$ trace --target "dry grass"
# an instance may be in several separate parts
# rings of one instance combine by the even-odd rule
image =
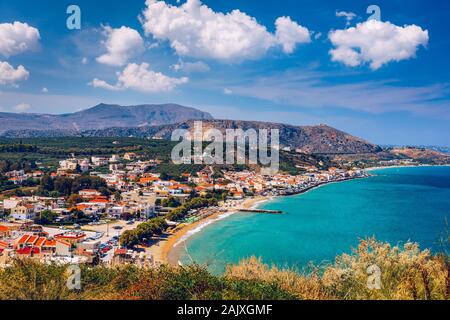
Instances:
[[[115,300],[144,300],[211,299],[217,300],[230,299],[254,299],[258,300],[277,299],[290,300],[294,299],[321,300],[448,300],[450,296],[450,268],[448,255],[432,255],[429,250],[420,250],[418,244],[408,243],[401,247],[394,246],[371,239],[361,241],[351,254],[345,254],[336,258],[335,263],[321,267],[312,267],[310,272],[298,273],[292,270],[283,270],[263,264],[260,259],[254,258],[243,261],[235,266],[229,266],[224,276],[214,276],[203,267],[198,266],[178,267],[163,266],[157,269],[146,269],[129,265],[116,268],[94,267],[82,267],[82,289],[78,291],[67,290],[66,283],[68,275],[66,266],[45,265],[27,261],[15,261],[14,265],[0,271],[0,300],[50,300],[67,299],[90,300],[108,299]],[[381,289],[371,289],[368,285],[369,276],[367,268],[374,265],[378,266],[380,270]]]

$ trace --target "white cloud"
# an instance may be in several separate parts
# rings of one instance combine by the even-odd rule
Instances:
[[[37,46],[40,36],[38,29],[30,26],[26,23],[22,23],[17,21],[13,23],[6,23],[0,24],[0,54],[6,57],[22,53],[29,50],[33,49]]]
[[[229,95],[233,94],[233,91],[230,89],[226,88],[225,87],[224,92],[225,95]]]
[[[82,64],[86,65],[88,62],[88,58],[87,57],[83,57],[81,63],[82,61]]]
[[[284,53],[292,53],[295,49],[298,43],[306,43],[311,42],[310,33],[308,29],[299,25],[299,24],[294,21],[292,21],[290,17],[280,17],[275,21],[276,29],[276,36],[278,43],[282,45]]]
[[[117,91],[122,89],[121,87],[117,85],[115,86],[107,83],[106,81],[95,78],[88,84],[96,88],[100,88],[112,91]]]
[[[29,72],[23,67],[25,66],[19,65],[16,69],[7,62],[1,62],[0,60],[0,85],[6,85],[17,86],[17,82],[27,80],[29,76]]]
[[[210,69],[209,65],[201,61],[193,62],[186,62],[180,61],[180,62],[171,66],[171,69],[175,71],[182,71],[186,73],[202,73],[210,71]]]
[[[21,104],[16,105],[14,108],[15,111],[20,112],[24,112],[30,109],[31,107],[30,105],[25,103],[21,103]]]
[[[121,28],[115,29],[108,26],[103,28],[108,40],[103,42],[103,43],[108,53],[100,56],[95,60],[100,63],[115,66],[123,66],[134,56],[144,50],[144,42],[141,36],[136,30],[123,26]]]
[[[43,87],[41,91],[43,93],[48,93],[49,92],[48,88],[44,87]]]
[[[129,89],[149,93],[171,91],[177,86],[188,82],[188,77],[177,78],[173,78],[165,75],[159,72],[155,72],[149,69],[149,63],[144,63],[140,64],[131,63],[120,73],[118,75],[118,80],[116,84],[112,85],[100,79],[95,79],[89,84],[95,87],[115,91]]]
[[[162,1],[152,0],[146,0],[147,7],[144,11],[141,19],[146,35],[150,35],[159,40],[168,40],[173,48],[179,55],[220,60],[224,62],[238,62],[249,59],[255,59],[265,54],[270,49],[280,45],[286,53],[292,52],[298,43],[310,42],[309,30],[302,27],[287,17],[278,18],[276,23],[277,27],[275,34],[268,32],[265,26],[258,23],[256,19],[238,10],[234,10],[228,13],[215,12],[198,0],[188,0],[180,6],[173,6]]]
[[[329,39],[336,48],[330,51],[333,61],[341,62],[346,65],[354,67],[366,63],[370,63],[370,67],[374,70],[378,69],[385,64],[394,61],[399,61],[409,59],[415,57],[418,47],[427,45],[429,38],[428,31],[416,25],[406,25],[403,27],[397,26],[389,22],[383,22],[375,20],[371,20],[357,24],[357,26],[343,30],[337,30],[329,32]]]
[[[351,21],[358,16],[354,13],[352,12],[341,11],[337,11],[336,13],[336,17],[345,17],[346,21],[346,25],[350,25]]]

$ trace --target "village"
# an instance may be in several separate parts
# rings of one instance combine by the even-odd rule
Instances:
[[[158,173],[152,173],[149,169],[160,165],[160,160],[143,160],[136,153],[126,153],[121,156],[93,156],[89,158],[78,158],[74,156],[60,161],[57,170],[45,173],[41,170],[15,170],[5,174],[13,184],[19,184],[32,178],[40,180],[41,185],[49,184],[60,189],[72,179],[78,179],[86,185],[94,181],[94,187],[83,188],[74,193],[68,192],[64,195],[52,196],[52,191],[45,195],[13,195],[0,201],[0,267],[8,266],[14,259],[29,259],[46,263],[87,264],[113,266],[125,263],[131,263],[141,266],[157,266],[161,263],[153,256],[151,248],[162,237],[161,232],[152,234],[151,239],[139,240],[139,245],[124,245],[120,239],[125,233],[130,232],[152,219],[160,218],[168,229],[175,228],[181,223],[195,222],[217,212],[224,212],[238,209],[246,199],[297,194],[326,183],[364,177],[368,174],[360,169],[348,170],[333,168],[322,171],[313,166],[306,166],[302,175],[292,175],[281,173],[274,175],[264,175],[248,170],[239,171],[225,170],[218,176],[212,167],[205,167],[195,174],[183,173],[177,180],[167,179]],[[175,212],[196,199],[215,199],[206,205],[188,208],[181,218],[175,219],[171,212]]]

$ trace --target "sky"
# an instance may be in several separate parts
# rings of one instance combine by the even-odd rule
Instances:
[[[128,105],[162,103],[177,103],[209,112],[216,118],[267,121],[301,125],[326,124],[379,144],[426,145],[450,146],[450,42],[448,34],[450,22],[450,3],[446,1],[350,0],[329,1],[297,0],[261,1],[239,0],[176,0],[172,1],[142,0],[113,1],[63,0],[0,0],[0,112],[64,114],[86,109],[100,103]],[[67,19],[75,17],[66,10],[71,4],[80,7],[80,29],[68,28]],[[369,5],[377,5],[377,10],[367,13]]]

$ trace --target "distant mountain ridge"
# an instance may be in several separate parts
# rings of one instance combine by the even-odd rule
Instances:
[[[34,114],[0,113],[0,135],[4,135],[7,131],[31,131],[40,131],[49,132],[54,131],[67,132],[81,132],[86,130],[103,129],[111,127],[130,127],[153,126],[172,124],[192,119],[207,120],[214,118],[209,114],[196,109],[175,104],[125,106],[106,104],[100,104],[91,108],[74,113],[58,115],[42,114]]]
[[[311,126],[298,126],[276,123],[252,121],[228,120],[202,120],[204,133],[211,128],[219,129],[224,135],[227,129],[235,129],[240,128],[244,130],[251,129],[278,129],[280,133],[280,144],[284,147],[290,147],[294,149],[300,149],[303,153],[322,154],[356,154],[375,153],[381,151],[380,147],[359,138],[325,125]],[[16,138],[77,136],[88,137],[125,137],[154,138],[170,140],[172,132],[176,129],[185,129],[193,132],[195,120],[188,120],[172,124],[153,126],[129,127],[113,127],[101,129],[79,131],[71,129],[69,130],[28,130],[8,131],[3,133],[4,137]]]

